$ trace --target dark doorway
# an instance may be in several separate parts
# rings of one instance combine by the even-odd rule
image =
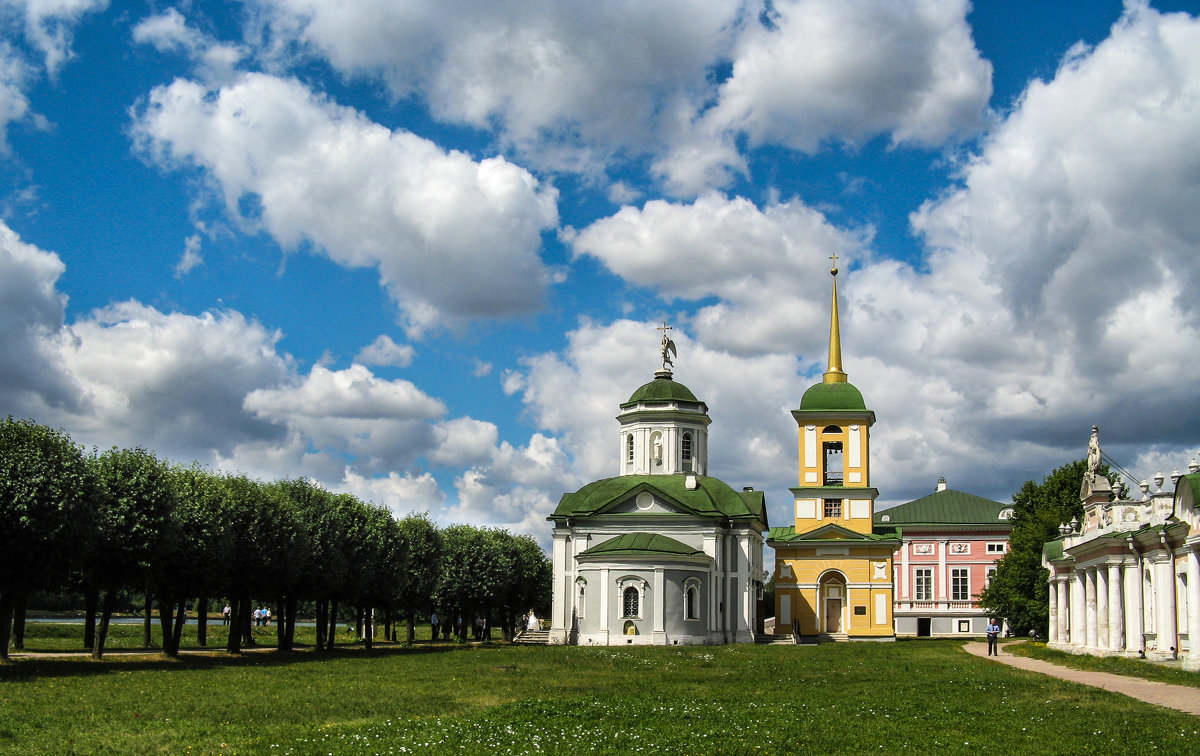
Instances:
[[[931,618],[926,617],[917,618],[917,637],[931,637]]]

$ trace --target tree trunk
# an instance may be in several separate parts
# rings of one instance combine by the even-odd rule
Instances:
[[[83,641],[85,649],[92,650],[95,646],[95,629],[96,617],[99,601],[99,589],[90,587],[85,590],[85,615],[84,636]]]
[[[289,595],[286,600],[285,608],[286,612],[286,624],[284,638],[286,650],[291,651],[294,647],[294,637],[296,617],[298,610],[298,598],[294,595]]]
[[[26,610],[28,593],[22,591],[16,594],[14,599],[13,618],[13,632],[12,634],[13,646],[15,650],[23,650],[24,643]]]
[[[202,648],[207,647],[207,620],[209,600],[206,596],[202,596],[198,599],[197,606],[197,639],[198,645]]]
[[[252,616],[252,600],[248,597],[244,596],[241,601],[242,608],[239,626],[244,637],[244,645],[247,647],[253,647],[257,645],[253,635]]]
[[[327,650],[325,648],[326,629],[328,612],[328,602],[324,599],[319,599],[316,603],[316,650],[321,651]]]
[[[406,636],[408,644],[413,644],[415,639],[415,626],[416,614],[415,609],[410,607],[407,613],[407,627]]]
[[[229,599],[231,610],[228,631],[226,649],[229,653],[239,653],[241,649],[241,603],[239,599],[235,597]]]
[[[105,596],[103,604],[101,608],[99,628],[95,635],[94,644],[92,647],[92,657],[97,660],[103,657],[112,612],[115,601],[115,589],[111,588],[105,592]]]
[[[358,640],[362,640],[364,636],[363,627],[363,611],[361,607],[358,607],[355,612],[356,624],[356,635]]]
[[[338,603],[336,599],[331,601],[331,606],[328,620],[327,649],[332,651],[335,645],[338,619]]]
[[[148,592],[144,598],[143,647],[147,649],[152,648],[152,617],[153,613],[151,596]]]
[[[174,636],[173,629],[173,618],[170,597],[161,591],[158,597],[159,613],[159,617],[162,640],[162,651],[164,656],[173,657],[177,655],[172,646]]]
[[[178,606],[172,641],[172,656],[178,656],[180,648],[182,631],[186,620],[186,611],[185,604],[181,602]]]
[[[8,649],[12,624],[14,598],[11,592],[0,592],[0,660],[9,660]]]
[[[365,647],[369,652],[373,647],[373,634],[374,629],[373,610],[369,608],[359,610],[359,615],[362,619],[362,637],[365,643]]]

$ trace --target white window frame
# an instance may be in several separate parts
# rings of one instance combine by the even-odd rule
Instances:
[[[915,567],[913,575],[913,593],[915,601],[932,601],[934,596],[933,573],[933,567]]]
[[[951,601],[971,601],[970,580],[970,569],[965,567],[953,567],[950,571],[950,577]],[[959,594],[960,580],[962,581],[961,585],[964,589],[962,595]]]
[[[1007,552],[1006,542],[990,542],[986,544],[986,554],[1003,554]]]
[[[626,449],[627,463],[633,463],[635,459],[635,443],[633,434],[627,434]]]
[[[620,578],[617,582],[620,604],[618,609],[620,613],[620,619],[644,619],[645,596],[647,584],[642,578],[631,576]],[[628,588],[635,589],[637,593],[638,611],[636,615],[626,614],[625,597]]]

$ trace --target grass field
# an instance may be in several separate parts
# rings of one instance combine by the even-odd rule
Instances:
[[[17,660],[0,667],[0,753],[442,753],[839,753],[1200,753],[1200,718],[1154,707],[1114,694],[1016,670],[965,654],[956,642],[917,641],[888,644],[832,644],[815,647],[766,646],[610,648],[420,645],[407,649],[389,644],[373,652],[345,647],[324,658],[311,652],[194,656],[175,661],[116,655],[102,662],[46,658]]]
[[[1043,643],[1018,643],[1011,646],[1011,651],[1015,654],[1044,660],[1056,664],[1082,670],[1103,672],[1152,680],[1169,684],[1184,685],[1200,688],[1200,672],[1184,670],[1172,664],[1162,664],[1119,657],[1101,657],[1089,655],[1079,655],[1050,649]]]

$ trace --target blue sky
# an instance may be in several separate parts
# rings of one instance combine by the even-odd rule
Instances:
[[[617,471],[616,407],[656,369],[657,325],[668,319],[680,351],[675,375],[711,406],[710,472],[732,483],[766,489],[772,523],[787,523],[797,471],[793,406],[824,368],[831,254],[842,256],[843,365],[875,411],[872,481],[886,505],[924,496],[944,474],[955,488],[998,499],[1083,452],[1094,422],[1107,452],[1141,477],[1183,468],[1200,450],[1196,287],[1200,282],[1200,25],[1197,2],[869,2],[826,0],[628,3],[267,0],[239,3],[1,2],[0,62],[0,412],[62,427],[86,446],[146,446],[163,456],[273,478],[304,475],[403,512],[428,510],[437,521],[494,524],[546,538],[545,518],[563,492]]]

